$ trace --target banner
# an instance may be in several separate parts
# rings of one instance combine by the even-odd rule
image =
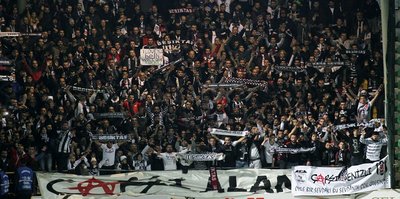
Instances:
[[[174,65],[184,60],[181,58],[177,60],[166,64],[159,66],[155,71],[154,69],[153,73],[164,72],[168,69],[169,66]]]
[[[358,50],[346,49],[345,52],[347,54],[366,54],[366,50]]]
[[[168,10],[170,14],[174,14],[189,13],[193,13],[193,9],[191,8],[177,8],[175,9],[170,9]]]
[[[374,128],[376,123],[383,124],[383,119],[372,119],[368,122],[358,123],[353,123],[337,125],[334,125],[333,128],[334,131],[339,131],[345,129],[357,127],[359,127]],[[324,131],[326,131],[328,127],[324,127],[323,130]]]
[[[5,75],[0,75],[0,81],[6,82],[10,82],[15,80],[13,76]]]
[[[11,60],[0,60],[0,65],[5,65],[9,66],[13,64]]]
[[[187,45],[191,46],[193,50],[197,52],[197,50],[198,50],[196,45],[193,41],[189,40],[172,40],[168,41],[157,41],[157,45],[163,49],[164,53],[168,54],[175,53],[179,53],[182,49],[181,50],[182,45]]]
[[[329,66],[341,66],[345,65],[345,62],[329,62],[331,63],[323,62],[317,62],[315,63],[309,63],[315,68],[317,68]]]
[[[116,134],[107,134],[101,135],[96,134],[91,136],[91,137],[93,140],[104,141],[123,141],[130,140],[130,136],[126,135]]]
[[[211,130],[210,128],[210,133],[214,135],[218,135],[231,136],[241,137],[246,135],[249,132],[247,131],[232,131],[220,129],[212,128]]]
[[[271,197],[276,194],[289,193],[291,185],[290,180],[291,171],[278,169],[274,170],[266,169],[248,169],[218,170],[218,178],[213,177],[215,181],[211,185],[210,171],[206,170],[189,170],[187,174],[183,174],[182,171],[155,171],[135,172],[111,175],[97,176],[82,176],[69,174],[37,172],[39,188],[43,198],[49,199],[62,198],[115,198],[119,197],[130,198],[147,195],[153,195],[170,196],[165,198],[179,198],[183,197],[215,199],[227,198],[244,199],[252,198],[257,195],[262,197],[266,194]],[[218,182],[221,186],[221,190],[211,190],[213,185]]]
[[[373,163],[368,163],[347,168],[345,167],[322,167],[300,166],[293,167],[292,180],[293,185],[292,192],[293,196],[318,196],[351,194],[371,191],[383,188],[389,188],[389,176],[387,170],[387,156],[381,160]]]
[[[125,114],[121,112],[117,112],[111,113],[112,112],[108,113],[93,113],[93,115],[95,119],[99,119],[110,118],[123,119],[125,118]]]
[[[196,154],[179,154],[179,153],[177,154],[178,158],[180,158],[191,161],[213,161],[215,160],[220,161],[224,159],[225,157],[223,153],[214,153]]]
[[[28,33],[12,32],[0,32],[0,37],[12,37],[27,36],[40,36],[43,34],[39,33]]]
[[[74,86],[72,86],[72,90],[74,91],[83,92],[87,92],[87,93],[91,92],[106,93],[106,91],[101,89],[96,89],[86,88]]]
[[[293,154],[302,153],[312,152],[316,150],[316,147],[306,148],[291,148],[275,147],[271,147],[270,150],[270,152],[275,153],[289,153]]]
[[[304,72],[305,70],[305,68],[301,68],[290,66],[274,66],[273,68],[278,71],[293,72]]]
[[[217,88],[219,87],[230,88],[242,86],[239,84],[223,83],[216,83],[212,84],[206,84],[202,85],[202,87],[207,88]]]
[[[163,53],[163,49],[141,49],[140,52],[140,61],[141,65],[163,65],[164,58]]]
[[[232,78],[229,78],[224,82],[227,83],[239,84],[250,85],[254,86],[267,87],[269,83],[263,80],[256,80],[240,78],[230,77]]]

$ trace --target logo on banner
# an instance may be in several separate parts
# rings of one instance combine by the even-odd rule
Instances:
[[[377,164],[377,174],[379,175],[383,175],[385,174],[387,169],[386,164],[386,162],[384,161],[379,161]]]
[[[98,188],[102,188],[104,192],[104,194],[111,195],[115,194],[114,193],[115,188],[116,184],[119,184],[119,182],[106,182],[93,178],[85,181],[79,182],[77,186],[75,187],[70,187],[67,189],[73,190],[77,190],[83,195],[81,196],[86,196],[89,194],[92,189]]]
[[[294,177],[296,181],[300,183],[304,183],[306,179],[306,174],[308,173],[304,170],[296,170],[294,173]]]

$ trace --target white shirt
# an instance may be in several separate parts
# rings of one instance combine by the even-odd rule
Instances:
[[[264,145],[265,149],[266,161],[268,163],[272,163],[274,153],[270,151],[273,149],[278,147],[278,145],[275,141],[271,146],[271,144],[268,140],[268,142],[265,142]]]
[[[250,160],[252,160],[260,158],[259,150],[258,149],[254,143],[252,143],[250,149]]]
[[[366,145],[367,145],[366,154],[366,158],[371,161],[376,161],[380,160],[380,155],[381,149],[383,145],[387,145],[388,140],[386,136],[383,136],[385,137],[379,139],[379,141],[374,141],[370,138],[365,139],[365,137],[366,136],[362,135],[360,137],[360,142]]]
[[[162,153],[158,156],[163,160],[164,166],[164,170],[177,170],[176,159],[176,153],[174,152],[170,153]]]
[[[359,118],[362,122],[365,122],[369,120],[371,107],[371,103],[369,102],[365,104],[359,103],[358,102],[357,110],[357,114]]]
[[[113,144],[111,148],[108,148],[106,144],[102,144],[101,147],[101,148],[103,151],[102,159],[100,163],[99,162],[99,167],[106,166],[113,166],[115,162],[115,157],[116,153],[115,153],[118,148],[119,148],[118,144]]]

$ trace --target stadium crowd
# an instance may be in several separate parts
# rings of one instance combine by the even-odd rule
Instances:
[[[380,120],[370,120],[383,117],[383,69],[379,3],[375,0],[169,0],[142,1],[132,0],[28,0],[24,9],[18,9],[17,1],[0,1],[0,27],[2,32],[41,33],[1,38],[0,71],[3,76],[0,83],[1,113],[0,147],[1,153],[0,168],[4,171],[14,171],[23,164],[36,171],[57,172],[70,172],[85,175],[95,175],[138,170],[206,169],[213,164],[223,168],[289,168],[294,165],[335,166],[347,166],[378,160],[385,151],[381,150],[387,141],[385,127]],[[210,152],[225,153],[225,159],[217,162],[190,162],[177,158],[179,154],[201,154]],[[141,65],[140,49],[163,49],[163,65]],[[116,135],[127,135],[128,139],[104,141],[97,139],[100,135]],[[221,136],[213,132],[243,132],[243,136]],[[304,149],[303,153],[273,151],[281,148]],[[12,61],[11,67],[3,63]]]

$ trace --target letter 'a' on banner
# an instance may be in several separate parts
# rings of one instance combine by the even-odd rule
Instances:
[[[384,188],[390,188],[388,167],[387,162],[388,157],[386,157],[373,163],[369,163],[348,167],[350,168],[342,167],[323,167],[297,166],[293,167],[292,174],[292,196],[328,196],[354,194],[372,191]]]

